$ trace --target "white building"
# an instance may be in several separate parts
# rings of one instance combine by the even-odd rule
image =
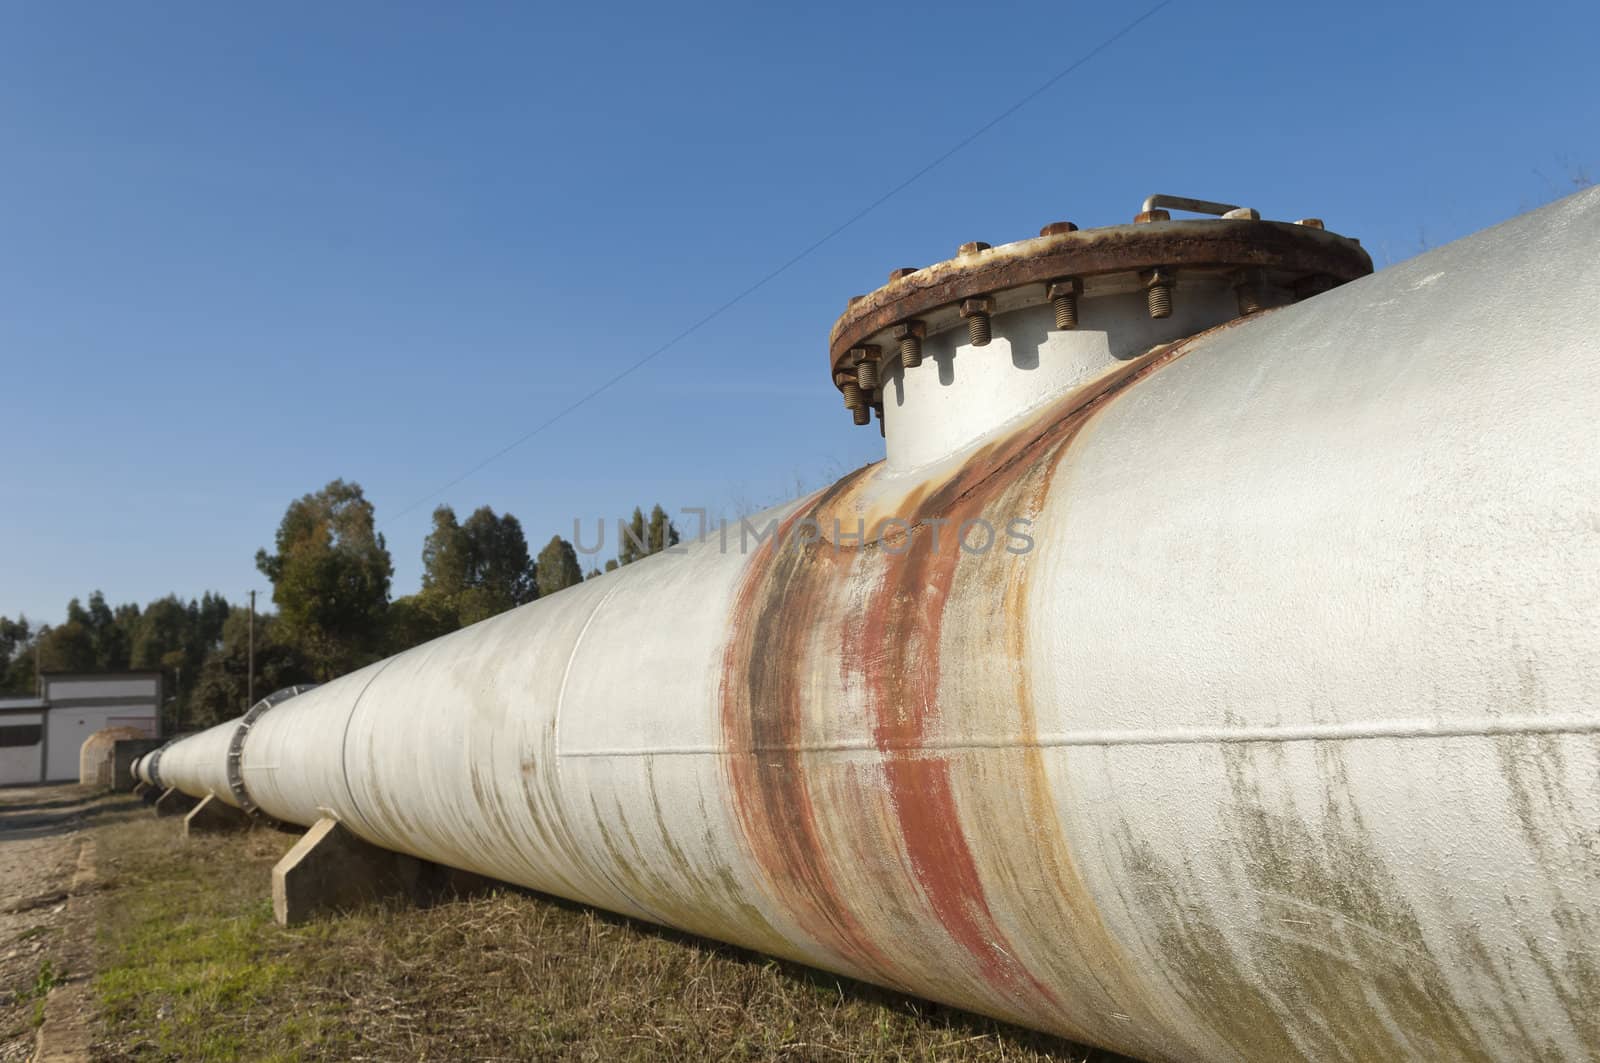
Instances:
[[[160,672],[92,673],[45,673],[41,679],[41,696],[32,698],[0,698],[0,785],[78,780],[81,744],[93,733],[106,727],[123,726],[138,729],[150,737],[158,737],[162,684]]]

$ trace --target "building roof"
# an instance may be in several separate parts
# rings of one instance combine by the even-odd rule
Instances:
[[[34,697],[0,697],[0,711],[13,710],[24,710],[28,709],[41,710],[48,707],[47,703],[41,699]]]
[[[101,679],[158,677],[163,673],[154,669],[138,670],[88,671],[45,670],[40,673],[41,678],[69,679]]]

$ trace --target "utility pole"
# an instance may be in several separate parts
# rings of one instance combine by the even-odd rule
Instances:
[[[248,670],[246,711],[255,703],[254,692],[254,628],[256,592],[253,588],[249,593],[248,656]]]

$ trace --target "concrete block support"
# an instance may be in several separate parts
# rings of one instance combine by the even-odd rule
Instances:
[[[154,803],[155,814],[159,817],[165,817],[186,814],[198,804],[198,800],[174,788],[168,788]]]
[[[199,834],[246,830],[251,824],[249,816],[240,809],[227,804],[213,794],[204,799],[184,816],[184,837]]]
[[[322,915],[345,911],[365,905],[394,899],[424,907],[446,897],[482,892],[494,884],[481,876],[387,850],[365,842],[332,818],[320,819],[276,865],[271,875],[275,920],[281,925],[297,925]]]

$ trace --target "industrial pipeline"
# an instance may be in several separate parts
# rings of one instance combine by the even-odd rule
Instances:
[[[1591,190],[1376,274],[1360,246],[1311,219],[1276,223],[1233,205],[1153,196],[1132,224],[1083,231],[1066,222],[1004,247],[979,243],[851,301],[832,333],[827,370],[853,422],[884,431],[886,458],[751,522],[780,532],[745,550],[715,534],[451,634],[144,756],[139,777],[299,826],[331,817],[370,843],[1156,1061],[1600,1059],[1600,360],[1600,190]],[[1028,549],[982,543],[981,526],[1025,528]]]

